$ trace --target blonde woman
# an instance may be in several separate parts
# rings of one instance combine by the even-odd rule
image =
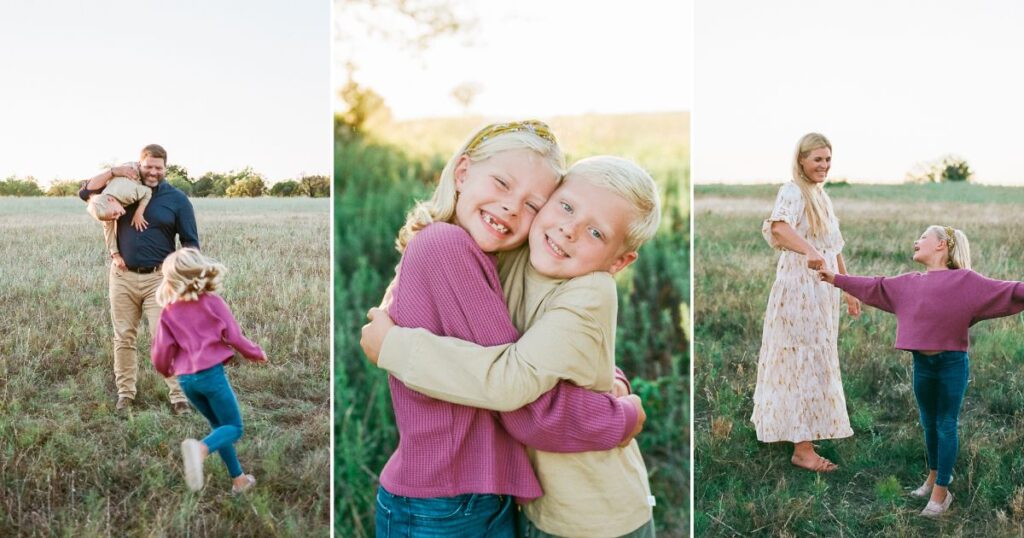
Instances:
[[[839,466],[814,452],[813,440],[847,438],[853,434],[847,413],[837,352],[837,341],[840,301],[839,291],[820,281],[815,270],[824,269],[847,274],[842,251],[844,243],[831,201],[823,188],[831,165],[832,151],[830,142],[822,134],[810,133],[799,140],[793,164],[793,181],[781,186],[772,214],[763,224],[762,233],[771,246],[781,251],[765,315],[752,418],[760,442],[789,442],[795,444],[791,464],[815,472],[832,472]],[[859,316],[861,303],[855,298],[845,295],[849,315]]]

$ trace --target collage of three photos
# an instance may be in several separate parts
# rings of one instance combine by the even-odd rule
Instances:
[[[1010,1],[916,4],[707,1],[633,3],[340,0],[173,5],[120,0],[100,6],[15,4],[0,22],[5,83],[0,168],[0,390],[0,536],[674,537],[695,536],[1015,536],[1024,531],[1020,312],[1024,311],[1024,279],[1016,269],[1021,192],[1012,134],[1024,118],[1016,105],[1024,80],[1006,64],[1024,44],[1015,29],[1024,13]]]

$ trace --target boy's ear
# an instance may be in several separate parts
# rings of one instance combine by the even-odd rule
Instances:
[[[459,157],[454,170],[454,177],[457,192],[461,192],[462,185],[463,183],[471,161],[467,155],[464,154]]]
[[[638,256],[637,251],[631,251],[619,256],[608,270],[609,273],[613,275],[624,269],[637,260]]]

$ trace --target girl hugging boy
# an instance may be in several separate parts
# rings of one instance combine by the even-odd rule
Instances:
[[[523,536],[654,536],[647,472],[633,436],[644,418],[636,396],[616,398],[610,392],[628,393],[628,384],[614,366],[614,341],[617,300],[612,275],[636,260],[638,247],[656,233],[660,216],[657,188],[649,175],[630,161],[613,157],[594,157],[575,164],[557,189],[557,166],[542,167],[535,151],[508,149],[483,156],[475,152],[477,140],[501,141],[509,131],[526,140],[536,135],[556,147],[546,128],[532,122],[504,127],[487,127],[451,159],[456,210],[447,226],[441,213],[407,245],[388,312],[397,326],[381,311],[372,311],[361,342],[369,357],[388,370],[401,438],[398,450],[382,474],[377,516],[378,536],[398,524],[412,526],[414,535],[425,518],[408,517],[398,522],[398,480],[389,470],[408,444],[398,393],[436,407],[416,415],[417,425],[434,419],[442,431],[462,424],[440,410],[461,409],[497,418],[495,424],[468,423],[464,438],[502,431],[529,446],[503,452],[495,446],[471,448],[464,442],[447,447],[449,473],[467,473],[468,482],[481,477],[472,468],[470,457],[484,458],[531,484],[526,491],[504,488],[523,503],[519,532]],[[459,528],[467,536],[512,536],[514,524],[503,512],[500,524]],[[474,242],[441,254],[441,238],[432,229],[458,234],[462,227]],[[505,193],[545,193],[518,205],[506,197],[480,197],[480,185]],[[431,237],[428,250],[441,260],[423,272],[412,264],[421,255],[415,245]],[[430,211],[422,204],[411,215],[403,233],[415,228]],[[418,323],[405,315],[411,309],[427,311],[436,323]],[[462,318],[466,331],[446,330],[449,317]],[[473,336],[496,327],[507,329],[498,339]],[[445,476],[435,476],[426,482],[440,487]],[[533,176],[533,186],[524,185],[524,179]],[[468,519],[453,512],[450,519]],[[528,236],[529,246],[518,248]],[[519,463],[528,456],[526,470]],[[430,451],[436,460],[439,446]]]

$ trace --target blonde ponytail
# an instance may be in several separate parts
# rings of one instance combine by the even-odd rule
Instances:
[[[945,242],[947,246],[947,266],[951,269],[971,269],[971,256],[969,243],[967,237],[963,231],[946,226],[933,225],[928,228],[928,231],[933,233],[939,240]]]
[[[183,248],[169,255],[164,261],[161,268],[163,282],[157,293],[157,302],[162,306],[179,301],[195,301],[204,293],[219,291],[226,269],[224,265],[204,255],[198,250],[194,248]]]

